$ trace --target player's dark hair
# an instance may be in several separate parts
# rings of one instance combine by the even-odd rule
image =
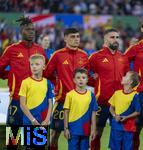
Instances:
[[[88,75],[88,71],[84,68],[78,68],[74,70],[74,72],[73,76],[74,78],[76,74],[79,73],[83,74],[83,73],[87,75]]]
[[[64,35],[64,36],[74,33],[79,33],[79,31],[75,28],[67,28],[66,30],[65,28]]]
[[[131,81],[132,79],[131,87],[133,88],[138,85],[140,81],[140,77],[138,73],[133,71],[129,71],[129,72],[131,75]]]
[[[28,17],[21,16],[23,17],[21,17],[15,21],[19,23],[20,27],[25,26],[29,25],[27,24],[32,24],[32,20]]]
[[[104,35],[104,36],[109,33],[112,32],[117,32],[118,34],[119,31],[113,28],[107,30],[105,30]]]

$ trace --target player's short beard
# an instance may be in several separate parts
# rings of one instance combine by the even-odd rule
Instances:
[[[109,48],[114,51],[118,49],[119,45],[120,44],[111,44],[110,43]]]

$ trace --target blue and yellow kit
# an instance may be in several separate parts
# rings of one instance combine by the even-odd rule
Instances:
[[[117,122],[114,117],[111,122],[111,129],[109,146],[111,150],[116,150],[133,150],[133,132],[137,131],[136,130],[136,118],[130,118],[122,122]],[[132,92],[127,94],[126,92],[125,94],[123,90],[119,90],[115,92],[109,101],[109,102],[115,109],[115,113],[118,115],[123,116],[127,116],[135,112],[139,112],[141,111],[141,107],[139,103],[139,98],[137,92],[135,91]]]
[[[69,115],[69,128],[71,135],[79,135],[88,136],[90,135],[90,131],[91,121],[92,111],[97,111],[98,109],[98,108],[94,94],[90,91],[88,90],[83,94],[79,93],[75,90],[71,90],[71,91],[67,93],[64,105],[64,109],[68,109],[70,110]]]
[[[138,95],[136,91],[134,91],[132,92],[127,94],[122,91],[124,90],[119,90],[115,92],[109,101],[110,104],[114,107],[115,107],[115,113],[118,115],[123,116],[127,116],[131,114],[136,111],[136,112],[140,112],[141,111],[141,107],[140,107]],[[120,130],[129,131],[133,131],[133,133],[136,129],[135,122],[135,118],[128,119],[128,120],[122,123],[120,122],[116,122],[114,118],[113,117],[111,124],[112,128],[114,128]]]
[[[26,98],[27,102],[26,104],[31,113],[37,120],[40,123],[44,120],[47,114],[48,108],[48,101],[50,98],[51,100],[53,96],[52,91],[50,87],[49,81],[47,79],[43,78],[39,81],[40,80],[36,80],[31,77],[29,77],[22,81],[22,83],[20,89],[19,96],[27,97]],[[26,115],[24,115],[23,120],[23,124],[26,125],[31,125],[31,123],[30,121]]]

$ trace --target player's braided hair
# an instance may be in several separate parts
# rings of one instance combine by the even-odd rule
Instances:
[[[17,22],[21,25],[19,26],[24,26],[32,23],[32,20],[28,17],[21,16],[20,18],[15,21]]]

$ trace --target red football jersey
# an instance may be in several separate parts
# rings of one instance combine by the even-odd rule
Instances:
[[[113,55],[107,47],[103,47],[101,50],[92,54],[89,59],[90,64],[90,68],[93,72],[98,74],[98,78],[96,79],[94,88],[95,90],[95,94],[98,101],[97,101],[99,105],[109,105],[108,102],[108,101],[115,91],[121,88],[121,80],[122,78],[126,73],[129,69],[129,64],[128,59],[124,56],[118,51],[117,50]]]
[[[45,77],[49,78],[49,79],[53,77],[53,76],[55,73],[57,77],[57,81],[55,87],[55,98],[57,101],[64,102],[67,91],[68,92],[73,89],[74,89],[73,77],[74,69],[83,67],[89,70],[89,63],[87,54],[82,50],[78,48],[77,50],[72,50],[68,48],[64,48],[55,52],[49,61],[46,68],[45,73]]]
[[[3,76],[3,72],[6,67],[7,66],[9,65],[10,66],[10,70],[8,74],[8,84],[10,92],[11,97],[16,100],[19,100],[19,96],[18,95],[22,80],[30,76],[31,76],[30,66],[29,61],[30,56],[37,53],[44,55],[45,59],[46,57],[45,53],[43,49],[43,48],[38,45],[35,43],[32,44],[31,47],[27,47],[25,42],[24,41],[20,41],[22,42],[15,43],[6,48],[3,54],[0,58],[0,76]]]

